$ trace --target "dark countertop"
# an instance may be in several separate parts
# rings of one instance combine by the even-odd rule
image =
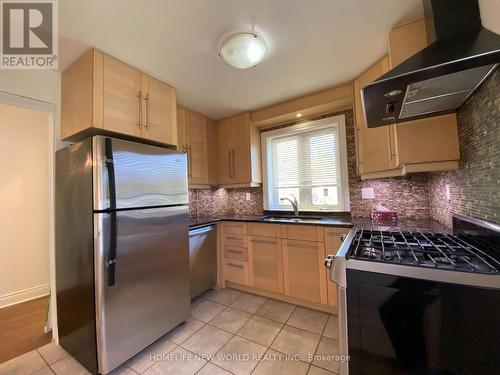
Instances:
[[[427,220],[400,219],[396,225],[380,225],[372,224],[371,219],[367,218],[352,218],[343,214],[338,217],[330,215],[319,220],[309,220],[306,222],[298,222],[270,221],[262,220],[267,215],[254,215],[252,216],[234,216],[208,217],[195,219],[191,219],[189,227],[192,228],[206,226],[221,221],[261,222],[266,223],[298,225],[318,225],[330,227],[339,227],[348,228],[355,227],[367,230],[391,230],[414,231],[449,233],[452,231],[445,226],[435,221]]]

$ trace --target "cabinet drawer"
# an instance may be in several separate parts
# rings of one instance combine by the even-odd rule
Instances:
[[[234,282],[239,284],[248,285],[249,276],[248,267],[248,262],[246,262],[230,259],[224,259],[224,276],[226,281]]]
[[[300,240],[305,241],[324,242],[324,228],[319,226],[301,225],[283,225],[282,230],[282,237],[285,239]]]
[[[244,235],[228,234],[230,235],[224,235],[224,246],[230,246],[235,247],[246,248],[247,246],[247,237],[248,236]]]
[[[270,237],[281,238],[281,226],[278,224],[256,223],[248,223],[248,235],[259,236]]]
[[[247,248],[231,246],[229,245],[225,245],[224,248],[224,257],[228,259],[238,260],[243,261],[247,261],[248,259],[248,255]]]
[[[247,223],[243,222],[224,222],[223,225],[223,233],[226,234],[238,234],[242,235],[247,233]]]

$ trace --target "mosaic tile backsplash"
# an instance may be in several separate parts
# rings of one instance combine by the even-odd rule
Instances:
[[[430,216],[446,225],[451,227],[451,216],[456,213],[467,215],[494,222],[500,225],[500,73],[498,69],[494,74],[457,113],[460,144],[460,161],[458,170],[431,174],[429,179],[430,193]],[[446,200],[446,184],[450,189],[450,200]]]
[[[380,203],[389,209],[397,211],[402,218],[429,219],[429,187],[427,174],[419,174],[403,177],[362,181],[356,174],[356,156],[354,134],[353,110],[349,110],[332,115],[344,114],[346,119],[346,131],[348,155],[348,167],[351,213],[353,217],[369,217],[370,213]],[[230,215],[257,215],[263,212],[263,190],[259,188],[240,189],[205,189],[201,190],[191,189],[190,194],[190,216],[197,218]],[[365,187],[374,187],[376,199],[361,199],[361,190]],[[246,193],[250,193],[250,201],[246,201]]]
[[[417,219],[433,219],[451,227],[451,215],[456,212],[500,223],[500,100],[498,96],[500,81],[500,72],[497,71],[485,84],[458,112],[458,122],[461,154],[460,169],[456,171],[436,173],[421,173],[398,177],[363,181],[356,174],[356,153],[355,148],[353,111],[349,110],[331,115],[344,114],[346,119],[346,131],[348,158],[348,169],[351,213],[353,217],[368,217],[373,209],[379,204],[398,212],[400,218]],[[190,216],[195,217],[203,217],[229,215],[250,215],[261,214],[263,210],[263,192],[261,188],[250,188],[246,189],[234,189],[190,190]],[[361,190],[365,187],[373,187],[375,191],[375,199],[361,199]],[[446,183],[450,185],[451,198],[448,202],[444,196]],[[250,193],[250,201],[246,201],[246,192]]]

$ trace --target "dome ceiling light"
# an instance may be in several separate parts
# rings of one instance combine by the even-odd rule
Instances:
[[[218,52],[219,56],[228,64],[239,69],[248,69],[258,64],[264,59],[267,49],[262,39],[256,34],[248,32],[243,32],[231,35],[224,41]]]

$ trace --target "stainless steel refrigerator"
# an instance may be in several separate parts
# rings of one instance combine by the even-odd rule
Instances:
[[[170,149],[102,136],[94,136],[58,151],[56,157],[56,274],[58,327],[60,344],[92,373],[106,374],[149,345],[190,316],[188,226],[187,206],[188,198],[186,155]]]

